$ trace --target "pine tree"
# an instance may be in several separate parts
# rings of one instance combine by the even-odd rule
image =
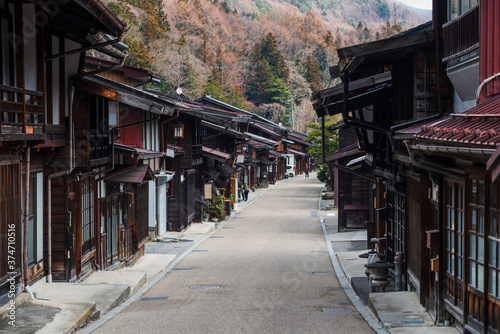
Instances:
[[[209,59],[209,52],[207,43],[208,39],[206,32],[204,35],[203,33],[203,41],[199,49],[198,50],[198,57],[205,63],[207,63]]]
[[[272,103],[281,96],[283,91],[289,91],[288,87],[286,87],[286,83],[289,76],[289,70],[286,65],[284,57],[278,49],[278,44],[276,39],[272,33],[270,33],[258,43],[257,43],[252,52],[250,58],[254,65],[254,74],[249,83],[248,97],[257,104],[268,103]]]
[[[321,76],[320,65],[318,61],[311,56],[309,54],[306,58],[305,69],[305,79],[309,82],[310,86],[313,91],[317,91],[321,89]]]
[[[133,39],[128,36],[124,38],[124,43],[128,45],[129,49],[128,48],[129,55],[126,60],[126,64],[132,66],[136,67],[140,67],[150,69],[152,66],[153,60],[149,53],[150,50],[149,47],[145,46],[142,40],[138,39]]]

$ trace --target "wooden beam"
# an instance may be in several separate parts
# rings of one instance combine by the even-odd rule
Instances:
[[[92,94],[104,97],[111,100],[116,101],[118,97],[118,95],[116,91],[112,89],[106,88],[99,85],[81,80],[75,80],[74,83],[74,87],[81,90],[88,92]]]
[[[387,53],[394,52],[401,49],[406,49],[434,41],[434,29],[425,31],[401,35],[386,39],[352,46],[340,49],[338,51],[339,58],[343,59],[347,59],[359,56],[367,57]]]
[[[17,117],[22,118],[17,120],[18,123],[21,122],[23,123],[23,132],[26,133],[26,101],[24,93],[25,85],[25,77],[24,54],[24,43],[20,39],[24,37],[23,28],[23,6],[22,2],[18,1],[14,3],[15,17],[14,28],[16,39],[14,45],[15,50],[16,54],[16,86],[21,88],[24,91],[18,95],[18,101],[23,101],[23,111],[22,116],[20,115]]]

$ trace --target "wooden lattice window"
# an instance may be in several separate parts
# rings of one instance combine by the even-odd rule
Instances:
[[[95,202],[94,195],[95,187],[94,183],[91,178],[87,178],[82,181],[81,187],[82,187],[81,205],[82,225],[81,223],[82,233],[82,255],[89,251],[95,247]]]
[[[465,196],[463,183],[453,182],[446,182],[445,194],[446,216],[446,235],[445,239],[446,245],[446,288],[447,295],[454,306],[462,306],[463,302],[464,258],[465,247],[464,246],[464,228],[465,224],[464,217],[464,204]]]

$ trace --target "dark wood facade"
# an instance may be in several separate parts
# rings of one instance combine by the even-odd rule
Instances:
[[[333,88],[315,94],[317,115],[341,113],[347,125],[355,129],[359,145],[371,162],[373,173],[377,181],[374,207],[377,211],[377,236],[385,238],[387,261],[392,262],[397,251],[404,254],[403,289],[413,290],[419,295],[421,303],[438,322],[453,319],[457,329],[467,333],[500,333],[499,292],[500,245],[498,222],[498,154],[497,125],[499,82],[494,74],[499,63],[497,39],[499,26],[494,18],[500,7],[496,1],[485,0],[480,1],[460,1],[462,7],[451,6],[454,1],[434,1],[434,31],[417,28],[395,37],[401,39],[397,59],[391,59],[392,54],[389,47],[395,39],[390,39],[379,45],[375,42],[339,50],[339,57],[345,61],[334,73],[340,73],[343,80],[342,90]],[[380,73],[370,72],[370,68],[386,68],[389,62],[391,67],[390,78],[383,78]],[[418,35],[427,37],[428,44],[421,43],[410,48]],[[385,105],[382,84],[386,84],[391,101]],[[440,264],[431,271],[430,263],[438,259]],[[361,96],[370,85],[373,92]],[[372,110],[361,110],[367,105]],[[366,84],[369,77],[373,84]]]

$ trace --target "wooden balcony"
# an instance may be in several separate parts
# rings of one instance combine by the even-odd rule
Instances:
[[[45,118],[44,95],[42,92],[22,89],[22,88],[0,85],[0,139],[4,141],[15,140],[41,140],[45,138]]]
[[[443,27],[444,38],[443,51],[443,61],[448,61],[464,55],[479,47],[480,32],[479,31],[480,27],[479,16],[479,6],[475,6],[459,17],[444,24]]]

